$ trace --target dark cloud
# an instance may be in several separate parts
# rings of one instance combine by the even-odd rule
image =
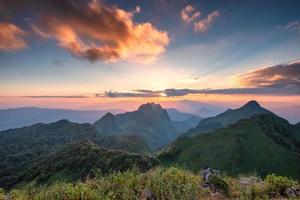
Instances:
[[[17,12],[26,9],[26,12],[31,12],[34,18],[27,20],[33,32],[38,36],[45,39],[53,39],[57,41],[58,45],[65,49],[74,55],[81,58],[90,60],[91,62],[99,60],[110,62],[121,60],[144,63],[148,63],[157,59],[157,57],[164,53],[165,49],[169,42],[169,38],[167,32],[159,30],[150,23],[134,23],[133,18],[136,13],[140,12],[139,6],[133,11],[126,11],[121,9],[116,6],[110,6],[103,3],[103,1],[93,0],[78,1],[70,0],[24,0],[20,1],[16,0],[3,0],[7,9]]]
[[[112,98],[129,97],[161,97],[161,93],[159,92],[148,90],[139,90],[142,92],[124,92],[108,91],[107,91],[103,94],[105,95],[97,94],[98,97],[108,97]]]

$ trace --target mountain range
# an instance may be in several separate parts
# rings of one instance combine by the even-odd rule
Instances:
[[[179,128],[174,125],[169,116],[166,110],[162,109],[161,105],[153,104],[143,104],[137,111],[116,115],[109,113],[106,114],[93,125],[88,123],[81,124],[71,122],[66,119],[47,124],[39,123],[26,127],[6,130],[0,132],[0,187],[6,187],[14,183],[20,173],[29,167],[39,159],[48,156],[61,149],[66,145],[81,140],[88,140],[105,148],[123,150],[129,152],[133,152],[141,154],[147,154],[157,148],[169,143],[175,139],[182,129],[183,125]],[[176,111],[176,120],[183,120],[178,122],[184,123],[184,130],[194,126],[195,122],[187,126],[185,122],[190,121],[189,114]],[[190,116],[196,117],[194,114]]]
[[[0,119],[6,119],[4,120],[0,120],[0,130],[6,130],[12,128],[20,128],[26,126],[28,126],[39,123],[51,123],[63,119],[67,119],[73,122],[82,123],[93,123],[106,113],[108,112],[115,113],[113,114],[124,112],[124,111],[120,109],[100,110],[78,110],[56,109],[39,108],[33,107],[22,107],[24,108],[2,109],[0,111]]]
[[[177,129],[175,125],[172,122],[166,110],[165,110],[158,104],[151,103],[147,103],[140,106],[137,111],[123,113],[115,115],[108,113],[101,118],[93,124],[97,130],[99,134],[108,135],[138,135],[142,137],[149,147],[153,151],[158,149],[169,143],[173,140],[180,134],[182,129]]]
[[[186,133],[183,135],[186,136],[191,137],[197,135],[210,132],[221,128],[227,127],[227,126],[235,123],[239,120],[242,119],[246,119],[258,114],[272,113],[266,109],[262,107],[255,101],[250,101],[238,109],[228,109],[224,112],[215,116],[216,117],[210,117],[200,121],[196,127],[192,129],[191,129]]]
[[[289,124],[286,120],[281,118],[270,112],[267,113],[255,115],[250,118],[242,119],[231,125],[211,132],[198,135],[191,137],[181,137],[162,151],[157,157],[166,165],[177,165],[197,171],[207,166],[225,171],[231,175],[237,175],[241,173],[251,173],[255,172],[263,176],[269,173],[273,173],[300,178],[300,173],[299,169],[300,163],[300,140],[298,139],[300,134],[300,129],[294,125]],[[250,102],[252,107],[253,102]]]
[[[88,140],[93,142],[106,148],[119,149],[142,154],[149,152],[149,149],[142,138],[136,135],[107,136],[98,134],[95,128],[90,124],[81,124],[69,122],[68,120],[62,120],[48,124],[43,124],[41,123],[30,126],[17,129],[8,129],[10,130],[0,132],[0,187],[5,187],[15,181],[17,175],[28,167],[38,159],[47,156],[56,151],[62,148],[67,144],[81,140]]]
[[[39,123],[50,123],[58,121],[62,119],[66,119],[73,122],[82,123],[93,123],[103,116],[107,113],[118,114],[126,111],[121,109],[97,110],[79,110],[57,109],[42,108],[32,107],[20,107],[22,108],[0,109],[0,119],[6,119],[4,120],[0,120],[0,131],[9,129],[14,128],[19,128]],[[166,109],[166,110],[171,120],[175,122],[183,123],[183,130],[188,129],[194,127],[194,124],[189,124],[189,118],[199,118],[198,122],[203,118],[199,115],[182,112],[178,110],[173,108]]]
[[[92,176],[94,172],[105,173],[112,171],[121,171],[137,167],[141,170],[146,170],[159,164],[180,166],[197,171],[206,166],[223,170],[232,175],[255,172],[263,176],[269,173],[273,173],[299,178],[300,154],[300,123],[294,125],[270,111],[262,107],[255,101],[251,101],[237,109],[229,109],[218,115],[204,119],[197,115],[181,112],[175,109],[163,109],[159,104],[149,103],[141,105],[136,111],[114,114],[108,112],[93,124],[86,123],[80,124],[65,120],[61,120],[47,124],[39,123],[25,127],[0,131],[0,187],[10,188],[16,185],[21,185],[51,183],[56,180],[64,179],[72,181]]]

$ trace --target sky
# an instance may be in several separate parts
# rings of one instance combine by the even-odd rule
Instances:
[[[109,106],[126,101],[135,104],[130,109],[142,102],[152,101],[157,102],[177,101],[185,99],[231,105],[234,101],[236,106],[247,100],[255,99],[264,102],[267,106],[275,103],[292,105],[288,108],[299,108],[300,92],[300,2],[291,0],[270,1],[266,0],[237,1],[231,0],[218,1],[204,0],[155,0],[151,1],[141,0],[85,0],[79,1],[69,0],[0,0],[0,107],[40,106],[45,107],[86,108],[98,108],[105,103],[110,102]]]

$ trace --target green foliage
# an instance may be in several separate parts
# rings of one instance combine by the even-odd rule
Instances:
[[[101,176],[92,179],[88,179],[84,182],[69,183],[61,182],[57,182],[48,186],[34,187],[29,187],[25,189],[13,190],[8,193],[7,200],[140,200],[143,194],[147,191],[160,200],[189,200],[193,199],[198,200],[221,199],[269,199],[273,197],[269,195],[268,187],[270,183],[281,186],[286,186],[292,183],[294,187],[295,182],[285,178],[283,182],[281,176],[279,181],[277,176],[272,175],[267,178],[265,182],[257,182],[246,185],[242,185],[238,179],[230,177],[219,177],[213,176],[211,182],[216,186],[217,192],[202,187],[202,177],[189,171],[173,167],[169,168],[158,168],[142,173],[137,170],[132,170],[121,172],[116,172]],[[276,196],[279,198],[285,196]]]
[[[135,168],[140,171],[146,171],[159,163],[156,160],[150,157],[118,150],[106,149],[88,141],[79,141],[69,145],[61,150],[35,164],[26,170],[18,178],[23,186],[24,185],[35,182],[35,184],[48,184],[58,180],[73,181],[83,180],[88,177],[92,177],[110,173],[116,171],[124,171]]]
[[[243,194],[246,200],[247,199],[276,199],[289,198],[288,194],[286,193],[286,189],[290,189],[292,188],[298,190],[300,189],[299,184],[295,181],[283,176],[278,176],[274,174],[269,174],[271,175],[267,175],[264,181],[254,183],[248,186],[248,188],[243,188]],[[295,199],[299,199],[299,196],[295,198]]]
[[[276,174],[271,174],[266,176],[265,181],[267,185],[266,189],[269,194],[273,196],[280,195],[284,195],[285,192],[287,188],[290,188],[297,184],[296,183],[296,182],[287,178],[288,177],[278,176],[274,175]]]
[[[214,188],[215,190],[220,192],[226,195],[227,197],[229,194],[229,187],[228,185],[224,180],[217,176],[216,175],[212,175],[209,179],[209,184],[214,186]]]
[[[5,196],[5,192],[4,189],[0,188],[0,200],[4,200]]]
[[[154,193],[158,199],[178,199],[187,200],[191,199],[197,195],[198,191],[197,191],[201,183],[200,176],[196,176],[190,172],[176,168],[172,168],[166,169],[158,169],[154,171],[150,172],[144,177],[146,181],[145,187]]]
[[[0,187],[9,188],[19,181],[18,176],[21,172],[28,168],[40,158],[44,158],[57,151],[62,149],[67,144],[82,140],[88,140],[93,142],[106,148],[126,150],[126,151],[139,153],[143,154],[148,152],[148,148],[144,141],[140,137],[128,135],[126,136],[106,136],[98,134],[95,128],[90,124],[83,124],[73,123],[66,120],[61,120],[56,122],[48,124],[37,124],[30,126],[17,129],[11,129],[0,132]]]

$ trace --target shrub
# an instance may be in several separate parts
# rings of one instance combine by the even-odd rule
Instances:
[[[188,171],[180,169],[173,167],[167,169],[159,168],[148,173],[143,176],[145,187],[148,190],[152,191],[158,199],[162,199],[173,200],[177,199],[186,200],[193,199],[197,194],[201,181],[199,176],[196,176],[192,173]]]
[[[229,195],[229,187],[227,183],[222,179],[219,177],[215,175],[212,175],[209,179],[209,184],[215,187],[213,188],[218,191],[227,196]]]
[[[5,192],[4,189],[0,188],[0,200],[4,200],[5,196]]]
[[[287,178],[288,177],[278,176],[274,175],[276,174],[271,174],[266,176],[265,181],[267,185],[266,184],[266,189],[269,194],[269,195],[273,196],[282,195],[280,196],[285,196],[285,192],[287,188],[290,188],[297,184],[296,183],[296,182]]]
[[[28,187],[18,190],[13,190],[8,193],[6,198],[4,190],[0,189],[0,200],[91,200],[138,200],[146,194],[153,196],[158,199],[165,200],[189,200],[228,199],[229,197],[233,199],[243,199],[256,200],[286,197],[284,193],[287,188],[298,186],[296,182],[285,177],[277,176],[273,174],[267,176],[264,181],[259,180],[245,184],[241,183],[239,179],[228,177],[221,177],[213,175],[209,178],[209,183],[218,193],[212,194],[210,189],[201,187],[203,179],[200,176],[190,171],[173,167],[167,168],[160,168],[160,167],[144,173],[134,170],[122,172],[116,172],[106,175],[100,175],[92,179],[88,179],[84,182],[71,183],[57,182],[47,186],[42,186]]]

